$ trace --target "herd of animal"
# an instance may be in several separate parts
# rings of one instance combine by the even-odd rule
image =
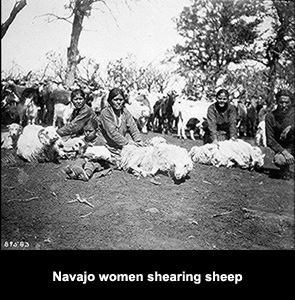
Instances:
[[[1,148],[16,149],[18,156],[29,162],[44,162],[51,161],[56,162],[60,159],[69,158],[69,153],[80,156],[83,143],[81,138],[66,144],[57,133],[56,129],[67,123],[74,108],[70,100],[70,91],[52,85],[47,83],[42,85],[27,87],[18,85],[12,82],[8,82],[2,85],[1,96],[1,107],[2,119],[8,123],[7,127],[8,131],[1,133]],[[263,165],[263,154],[258,146],[260,142],[258,138],[262,140],[265,147],[265,128],[260,123],[257,133],[257,146],[253,146],[240,140],[232,145],[224,142],[227,146],[224,151],[224,146],[222,142],[218,148],[208,146],[194,147],[189,151],[181,147],[170,144],[163,138],[154,138],[148,141],[144,147],[129,145],[123,148],[119,165],[122,170],[130,171],[139,176],[153,176],[159,172],[165,172],[171,175],[175,180],[185,179],[193,167],[194,162],[209,164],[217,166],[223,165],[227,167],[238,166],[242,168],[259,166]],[[126,106],[136,121],[141,132],[156,131],[166,135],[177,128],[177,137],[187,139],[186,131],[189,130],[190,139],[195,139],[194,135],[197,129],[202,138],[202,124],[206,117],[208,106],[212,103],[207,101],[193,101],[179,95],[174,91],[169,92],[165,95],[158,93],[151,93],[145,90],[130,92]],[[98,115],[107,104],[108,90],[98,90],[87,93],[87,102]],[[110,155],[105,147],[89,149],[91,155],[107,160]]]
[[[173,90],[165,94],[143,90],[132,90],[127,97],[126,107],[134,117],[142,133],[146,133],[149,131],[154,131],[166,134],[176,131],[177,137],[187,139],[186,131],[189,131],[189,137],[194,140],[197,133],[201,139],[203,134],[202,125],[206,117],[208,106],[213,102],[201,100],[194,101],[183,95],[179,95]],[[35,84],[29,87],[16,84],[12,81],[2,82],[1,97],[1,114],[2,124],[6,124],[17,123],[24,127],[27,124],[36,124],[44,126],[49,126],[60,127],[68,122],[74,108],[70,100],[71,91],[58,86],[52,82],[48,82]],[[86,91],[86,100],[88,105],[99,115],[101,111],[107,104],[108,90],[104,89]],[[260,124],[257,128],[261,137],[256,139],[259,145],[265,146],[265,134],[264,126]],[[245,119],[246,113],[242,106],[237,103],[237,112],[241,111],[241,116],[237,127],[243,126],[243,119]]]

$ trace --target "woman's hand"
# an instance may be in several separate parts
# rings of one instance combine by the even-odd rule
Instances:
[[[285,149],[282,151],[282,153],[284,156],[288,165],[291,165],[295,163],[295,161],[294,156]]]

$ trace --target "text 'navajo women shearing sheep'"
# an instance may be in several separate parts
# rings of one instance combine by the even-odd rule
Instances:
[[[264,158],[265,154],[263,154],[260,148],[256,146],[252,146],[248,143],[240,139],[236,140],[237,141],[229,140],[222,141],[217,144],[206,144],[200,147],[196,146],[192,147],[189,153],[193,162],[197,162],[203,164],[207,164],[212,165],[217,167],[224,166],[228,168],[235,166],[245,169],[252,169],[256,167],[262,167],[264,163]]]
[[[171,144],[167,144],[165,139],[160,137],[155,137],[148,141],[148,146],[140,147],[130,144],[123,147],[119,164],[119,168],[124,170],[133,172],[135,175],[144,177],[149,176],[153,176],[160,172],[168,173],[174,180],[179,181],[185,179],[189,173],[193,168],[193,163],[189,156],[188,151],[184,148]]]

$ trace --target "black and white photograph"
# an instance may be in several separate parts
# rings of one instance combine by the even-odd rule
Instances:
[[[294,93],[295,5],[293,1],[262,0],[1,0],[1,251],[52,250],[156,250],[257,250],[294,250]]]

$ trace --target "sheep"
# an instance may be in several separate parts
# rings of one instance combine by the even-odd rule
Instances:
[[[11,149],[16,148],[17,142],[20,135],[22,131],[22,126],[16,123],[13,123],[7,126],[8,130],[8,132],[1,133],[1,148]]]
[[[57,133],[55,128],[53,126],[43,127],[39,125],[32,124],[24,127],[23,131],[18,140],[17,145],[17,155],[21,158],[29,162],[58,162],[58,158],[65,158],[65,153],[63,150],[63,142],[61,138]]]
[[[98,160],[104,160],[110,162],[112,161],[112,157],[111,153],[107,148],[106,146],[88,146],[83,156],[93,159]]]
[[[167,173],[176,181],[184,180],[193,168],[193,163],[186,149],[172,144],[167,144],[165,139],[155,137],[148,142],[147,146],[141,147],[131,144],[124,146],[121,152],[121,156],[118,165],[119,169],[122,169],[126,171],[132,171],[135,175],[144,177],[149,176],[154,176],[159,172]]]
[[[63,149],[66,154],[66,156],[68,159],[72,159],[78,156],[79,154],[80,156],[85,152],[86,148],[86,144],[84,140],[84,136],[79,136],[81,137],[76,137],[68,139],[69,140],[64,141],[64,145]]]
[[[243,169],[248,169],[252,170],[256,167],[259,168],[263,166],[264,162],[264,158],[265,154],[263,154],[260,148],[256,146],[252,146],[248,143],[240,139],[236,141],[228,140],[219,142],[217,145],[213,144],[206,144],[200,147],[196,146],[192,147],[189,154],[193,162],[197,162],[202,164],[206,164],[213,165],[217,167],[224,166],[228,168],[235,166],[237,166]]]

